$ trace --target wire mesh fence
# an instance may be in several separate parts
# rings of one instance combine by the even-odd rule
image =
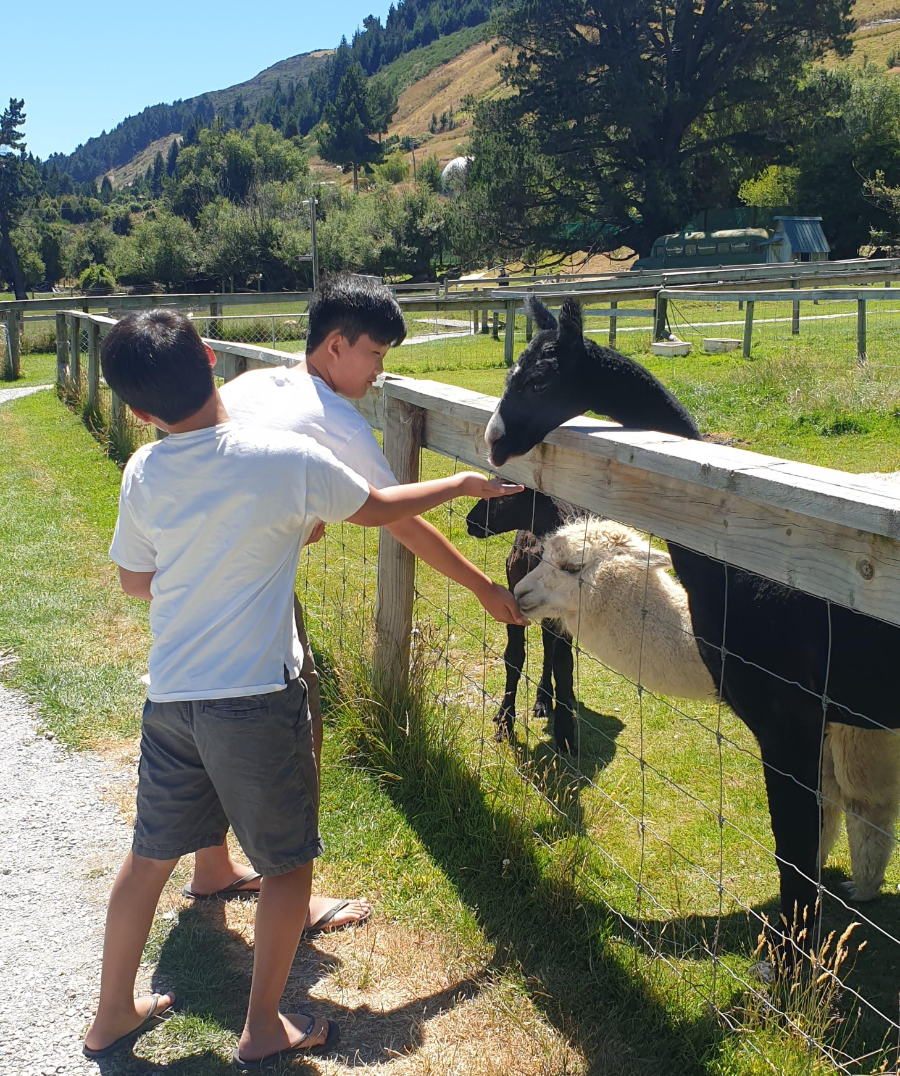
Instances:
[[[477,784],[490,810],[521,827],[547,880],[564,878],[568,904],[559,914],[577,916],[592,908],[584,945],[602,947],[680,1022],[712,1014],[734,1072],[896,1072],[898,1063],[897,864],[890,859],[900,786],[900,745],[893,729],[851,730],[822,722],[821,756],[824,781],[809,790],[819,803],[830,857],[812,876],[822,913],[807,944],[793,947],[790,965],[763,938],[779,938],[778,873],[767,805],[764,767],[755,737],[725,704],[704,667],[710,697],[686,699],[654,689],[672,656],[674,629],[696,647],[689,622],[659,598],[676,590],[665,546],[654,537],[582,515],[569,525],[566,539],[538,557],[553,614],[565,606],[564,624],[574,636],[573,683],[577,706],[574,743],[564,753],[553,740],[553,714],[538,704],[546,690],[540,628],[531,626],[523,659],[512,737],[498,736],[507,678],[506,631],[489,619],[471,595],[421,563],[417,564],[414,649],[427,699],[432,738],[422,742],[422,772],[435,763],[428,751],[449,751]],[[355,662],[370,644],[372,604],[378,587],[376,535],[345,526],[328,528],[323,542],[306,552],[299,583],[312,635],[338,665]],[[429,518],[492,578],[501,579],[516,535],[473,536],[462,505],[454,504]],[[422,478],[454,472],[460,462],[423,451]],[[544,624],[543,641],[568,642],[559,624]],[[497,867],[498,876],[521,869],[519,849]],[[860,897],[882,895],[869,904],[847,895],[848,878]],[[835,839],[844,815],[849,838]],[[816,696],[825,712],[828,686]]]

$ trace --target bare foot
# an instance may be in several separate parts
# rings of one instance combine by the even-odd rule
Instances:
[[[325,932],[357,924],[368,916],[372,910],[372,906],[369,901],[363,898],[350,901],[319,929],[317,925],[323,918],[327,918],[329,911],[337,904],[341,903],[340,899],[317,896],[311,896],[306,930],[314,930],[321,929]]]
[[[202,896],[218,892],[227,888],[240,879],[254,872],[252,867],[241,863],[230,857],[204,857],[198,854],[195,858],[195,868],[189,887],[192,892]],[[240,888],[239,892],[259,892],[261,878],[256,878]]]
[[[238,1049],[238,1056],[243,1061],[253,1061],[285,1051],[296,1049],[299,1053],[325,1043],[328,1033],[328,1020],[316,1019],[306,1014],[279,1014],[277,1024],[268,1030],[259,1032],[251,1036],[246,1027],[242,1033]]]
[[[133,1000],[133,1005],[117,1011],[97,1014],[84,1040],[85,1047],[90,1050],[102,1050],[123,1036],[127,1035],[138,1027],[147,1019],[154,1000],[153,996],[146,996]],[[156,1014],[161,1015],[173,1005],[175,999],[172,993],[160,995],[156,1009]]]

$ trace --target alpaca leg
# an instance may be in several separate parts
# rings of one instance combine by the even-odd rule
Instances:
[[[864,729],[834,724],[832,732],[835,773],[845,807],[853,880],[843,887],[851,900],[866,901],[875,898],[883,885],[886,868],[896,844],[894,832],[900,806],[900,734],[893,731]]]
[[[822,784],[822,829],[820,843],[820,870],[824,869],[827,859],[839,836],[843,815],[841,793],[835,774],[831,729],[829,728],[825,740],[823,751]]]
[[[575,721],[577,714],[577,702],[574,691],[573,680],[574,665],[571,636],[560,627],[560,631],[555,641],[553,664],[556,694],[556,704],[554,714],[554,739],[560,751],[573,752],[575,745]]]
[[[504,695],[499,713],[493,718],[497,727],[495,737],[498,742],[512,738],[514,725],[517,689],[525,660],[525,628],[518,625],[507,625],[507,644],[504,654],[506,673],[506,681]]]
[[[798,947],[809,950],[815,942],[817,888],[816,883],[820,830],[819,808],[816,791],[819,784],[819,737],[814,729],[799,727],[795,737],[783,739],[771,731],[760,744],[780,878],[781,911],[784,921],[777,928],[787,930]],[[782,949],[783,960],[790,963],[796,955],[791,945]],[[773,943],[780,946],[780,940],[773,933]]]
[[[542,620],[542,631],[543,662],[541,677],[538,685],[533,712],[536,720],[548,721],[553,710],[553,681],[552,677],[556,634],[553,629],[554,621]]]

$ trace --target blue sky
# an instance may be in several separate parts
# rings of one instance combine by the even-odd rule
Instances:
[[[385,18],[391,0],[243,0],[221,0],[214,6],[192,0],[159,0],[145,4],[101,1],[87,7],[57,0],[44,0],[28,18],[29,32],[0,50],[0,110],[12,96],[25,99],[27,147],[43,159],[53,152],[66,152],[149,105],[190,97],[241,82],[283,58],[313,49],[335,47],[344,33],[349,38],[368,13]]]

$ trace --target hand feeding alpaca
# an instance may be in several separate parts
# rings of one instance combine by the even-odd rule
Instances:
[[[668,542],[673,565],[687,593],[692,625],[703,661],[726,701],[756,737],[762,758],[781,884],[781,911],[802,946],[812,945],[817,909],[817,866],[821,821],[818,793],[825,721],[870,730],[900,728],[892,666],[900,649],[900,628],[715,560],[674,542]],[[562,422],[591,410],[633,429],[653,430],[696,440],[701,434],[689,412],[651,373],[630,358],[584,337],[579,303],[567,299],[557,320],[541,302],[532,301],[530,311],[539,330],[511,370],[507,385],[485,435],[494,468],[500,468],[509,458],[527,453]]]
[[[688,699],[715,699],[716,687],[696,645],[685,591],[671,574],[672,563],[668,553],[648,547],[648,539],[625,525],[595,518],[572,521],[544,539],[543,560],[515,586],[515,595],[526,617],[554,617],[580,645],[605,665],[654,693]],[[894,843],[891,836],[900,808],[900,738],[890,731],[858,729],[835,724],[828,726],[823,755],[823,826],[820,857],[823,866],[840,832],[842,809],[846,812],[853,880],[843,886],[848,895],[859,902],[877,897]]]

